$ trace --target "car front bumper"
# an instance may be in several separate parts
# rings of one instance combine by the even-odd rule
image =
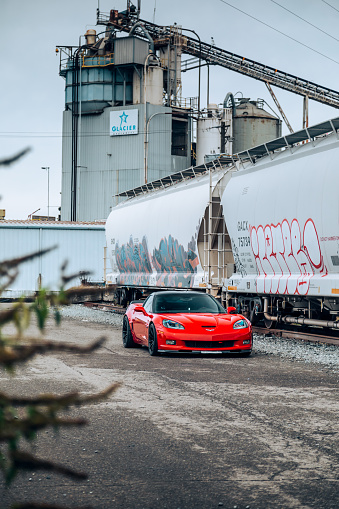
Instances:
[[[211,334],[191,335],[179,332],[171,333],[171,331],[161,329],[157,330],[158,348],[159,350],[182,351],[203,351],[214,352],[212,351],[247,352],[252,350],[252,332],[246,329],[230,333],[215,335]]]

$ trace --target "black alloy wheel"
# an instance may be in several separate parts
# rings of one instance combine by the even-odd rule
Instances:
[[[131,348],[136,346],[136,344],[134,343],[130,327],[129,321],[126,315],[125,314],[123,321],[122,336],[123,346],[126,348]]]
[[[148,349],[150,356],[154,356],[158,355],[158,348],[157,335],[155,327],[153,323],[151,323],[149,327],[148,338]]]

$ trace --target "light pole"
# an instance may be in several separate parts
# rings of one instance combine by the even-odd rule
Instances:
[[[50,167],[41,167],[41,169],[43,169],[47,170],[48,176],[48,220],[49,218],[49,208],[50,210],[49,201],[49,173]]]

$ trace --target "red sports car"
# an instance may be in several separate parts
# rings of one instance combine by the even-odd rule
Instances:
[[[150,354],[154,356],[160,351],[181,351],[185,352],[198,351],[215,351],[239,353],[244,356],[250,356],[252,348],[252,329],[250,321],[240,314],[231,314],[230,311],[234,312],[236,308],[228,308],[229,313],[210,294],[192,291],[160,291],[151,294],[144,302],[134,300],[127,309],[123,321],[122,339],[124,348],[130,348],[139,345],[147,346]]]

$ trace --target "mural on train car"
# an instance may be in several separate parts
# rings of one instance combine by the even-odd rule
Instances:
[[[115,253],[116,261],[120,275],[118,279],[118,284],[143,285],[147,285],[149,280],[149,275],[152,274],[152,268],[148,251],[147,242],[146,238],[144,236],[141,242],[134,242],[132,236],[127,244],[123,244],[120,248],[117,242],[115,246]]]
[[[117,241],[115,248],[115,256],[118,269],[120,274],[118,278],[118,284],[145,286],[152,284],[159,286],[188,288],[193,286],[195,273],[199,264],[199,260],[195,250],[195,242],[193,238],[190,243],[187,250],[175,239],[170,235],[161,239],[158,247],[153,249],[152,256],[148,250],[147,240],[144,236],[141,243],[136,241],[131,237],[128,243],[124,244],[120,247]]]
[[[311,278],[316,275],[324,278],[328,273],[321,250],[318,233],[313,220],[309,218],[301,228],[298,221],[294,219],[290,222],[286,219],[276,225],[270,224],[255,226],[249,226],[250,241],[257,268],[256,288],[258,293],[307,295],[310,285]]]
[[[199,262],[198,257],[194,250],[190,248],[186,251],[182,245],[170,235],[168,238],[162,238],[159,245],[159,249],[154,249],[152,260],[158,275],[157,286],[174,287],[192,287],[194,282],[194,275],[196,272]]]

